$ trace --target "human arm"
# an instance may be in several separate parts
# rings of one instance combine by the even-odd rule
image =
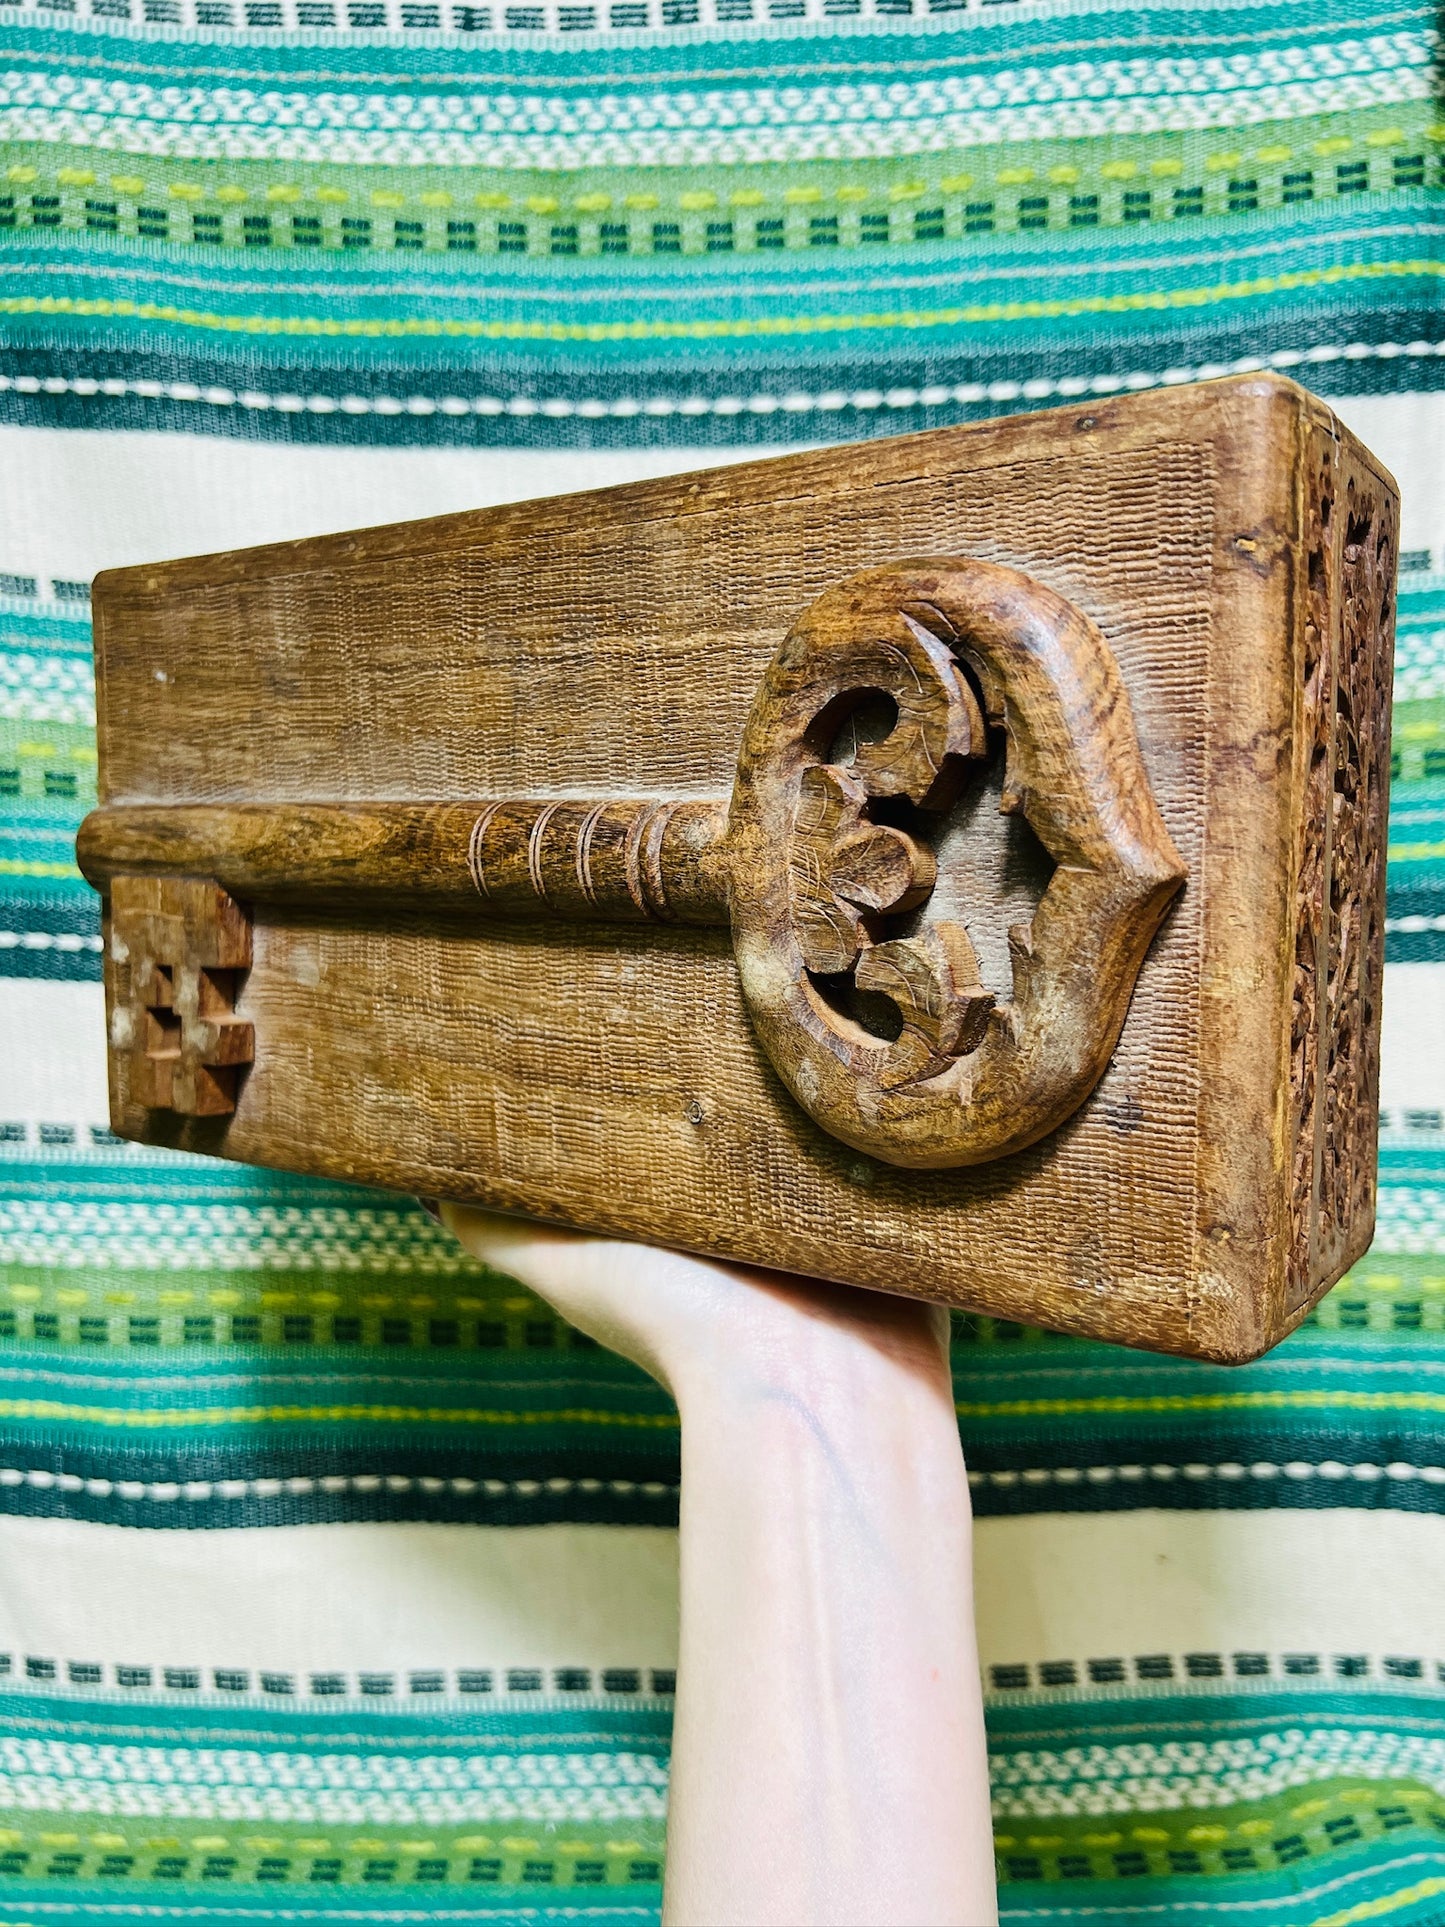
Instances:
[[[681,1624],[664,1917],[669,1927],[990,1927],[996,1917],[984,1739],[973,1622],[970,1506],[949,1381],[945,1314],[914,1302],[729,1266],[445,1206],[444,1219],[469,1250],[537,1291],[586,1332],[650,1370],[674,1395],[682,1417]]]

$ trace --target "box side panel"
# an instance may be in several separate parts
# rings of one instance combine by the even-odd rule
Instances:
[[[1271,582],[1253,591],[1224,570],[1232,605],[1218,614],[1219,662],[1237,676],[1237,699],[1218,689],[1212,711],[1210,943],[1205,995],[1221,971],[1257,993],[1260,1086],[1240,1088],[1241,1038],[1216,1051],[1217,1028],[1206,1019],[1201,1127],[1206,1230],[1222,1199],[1231,1199],[1236,1227],[1255,1219],[1261,1260],[1234,1268],[1221,1298],[1216,1357],[1248,1357],[1283,1337],[1369,1245],[1374,1223],[1398,495],[1392,480],[1325,407],[1284,383],[1259,387],[1264,411],[1251,438],[1238,422],[1219,445],[1228,513],[1251,516],[1250,547],[1267,530],[1277,543]],[[1289,1047],[1269,1170],[1263,1157],[1215,1156],[1221,1098],[1231,1090],[1269,1112],[1262,1068],[1276,1009]],[[1246,750],[1267,751],[1278,751],[1280,781],[1248,787]],[[1231,928],[1251,848],[1258,863],[1244,920]],[[1277,987],[1269,978],[1277,913],[1285,968]],[[1273,445],[1277,460],[1240,460],[1240,451]],[[1208,1321],[1209,1267],[1201,1275],[1201,1332]],[[1278,830],[1290,846],[1271,861],[1267,846]],[[1286,678],[1271,702],[1270,675]],[[1270,498],[1288,482],[1293,501]]]
[[[1256,1355],[1277,1337],[1289,1240],[1290,1034],[1296,815],[1291,778],[1297,747],[1298,560],[1300,540],[1298,456],[1305,397],[1290,384],[1266,378],[1218,386],[1208,428],[1219,484],[1214,523],[1213,615],[1210,681],[1198,724],[1208,732],[1209,800],[1206,856],[1199,886],[1205,898],[1200,1051],[1200,1254],[1192,1311],[1196,1347],[1219,1360],[1239,1361]]]
[[[1340,519],[1335,512],[1340,483],[1340,447],[1332,417],[1306,422],[1301,457],[1301,541],[1297,572],[1304,615],[1298,667],[1295,779],[1297,806],[1290,1087],[1291,1112],[1290,1253],[1283,1315],[1290,1319],[1313,1297],[1318,1271],[1317,1230],[1325,1129],[1323,1067],[1328,1021],[1333,750],[1339,617]]]
[[[1360,941],[1361,977],[1360,1040],[1355,1062],[1357,1120],[1352,1162],[1351,1220],[1340,1256],[1342,1268],[1355,1262],[1373,1241],[1377,1193],[1382,1014],[1384,983],[1392,709],[1399,540],[1399,498],[1390,479],[1366,468],[1363,477],[1365,495],[1378,486],[1379,524],[1374,558],[1363,549],[1349,623],[1350,661],[1365,794],[1359,817],[1363,849],[1359,868],[1362,929]]]
[[[1377,1149],[1389,766],[1389,724],[1393,661],[1398,502],[1393,487],[1352,439],[1340,438],[1335,467],[1334,529],[1336,610],[1332,628],[1335,662],[1330,704],[1328,881],[1319,1077],[1319,1182],[1311,1296],[1328,1287],[1367,1245],[1373,1228]]]

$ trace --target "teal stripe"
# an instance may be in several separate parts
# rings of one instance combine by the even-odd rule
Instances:
[[[91,649],[91,628],[88,613],[69,616],[32,610],[9,599],[0,600],[0,648],[18,651],[42,648],[48,653],[66,656],[80,654],[89,656]]]
[[[1409,1694],[1354,1678],[1346,1688],[1286,1689],[1268,1679],[1255,1684],[1235,1680],[1222,1687],[1205,1681],[1184,1692],[1174,1685],[1146,1697],[1135,1687],[991,1699],[987,1716],[991,1748],[1007,1756],[1011,1751],[1079,1744],[1118,1745],[1218,1739],[1233,1732],[1246,1739],[1298,1726],[1307,1730],[1339,1729],[1351,1733],[1376,1730],[1434,1740],[1445,1738],[1445,1694],[1430,1690]]]
[[[902,318],[890,329],[861,326],[862,317],[984,309],[1001,318],[937,321],[926,328],[929,340],[1007,347],[1009,334],[1046,324],[1059,339],[1093,337],[1101,326],[1163,336],[1234,311],[1343,313],[1383,300],[1428,312],[1438,299],[1437,277],[1409,264],[1442,261],[1435,201],[1423,189],[1316,204],[1286,219],[1277,212],[1110,230],[1107,253],[1090,230],[1042,235],[1023,246],[1015,235],[981,235],[926,250],[809,249],[782,254],[629,256],[620,270],[593,258],[496,257],[359,251],[334,267],[273,249],[258,257],[175,250],[107,236],[79,246],[73,234],[21,230],[0,255],[0,299],[44,291],[48,299],[172,304],[189,312],[269,316],[288,326],[343,312],[348,324],[475,325],[478,291],[486,288],[488,326],[607,325],[625,318],[683,327],[698,320],[754,327],[759,321],[859,317],[847,334],[901,336],[918,328]],[[58,314],[11,316],[6,324],[17,342],[29,333],[104,336],[109,343],[206,340],[216,351],[266,343],[288,363],[334,361],[339,342],[331,335],[243,335],[174,321]],[[530,346],[485,334],[369,336],[344,334],[349,353],[424,362],[468,346],[495,354]],[[548,345],[575,358],[628,363],[637,357],[638,342],[553,339]],[[698,354],[712,338],[647,341],[649,354]],[[840,348],[834,331],[815,340],[801,327],[787,340],[815,351]],[[1284,277],[1332,274],[1344,264],[1347,277],[1298,288],[1274,286]],[[1126,303],[1117,310],[1058,312],[1060,304]],[[1391,270],[1384,279],[1348,278],[1363,263]],[[1209,291],[1236,286],[1257,291],[1215,299]],[[767,347],[776,337],[749,333],[734,338]]]
[[[403,1429],[457,1431],[444,1417],[481,1406],[526,1429],[528,1414],[590,1406],[643,1415],[671,1415],[671,1405],[644,1374],[602,1352],[423,1350],[391,1350],[297,1345],[287,1350],[223,1346],[75,1352],[32,1346],[0,1347],[0,1399],[48,1400],[119,1416],[240,1407],[256,1414],[249,1420],[185,1427],[164,1423],[116,1429],[75,1418],[0,1419],[6,1434],[85,1438],[102,1433],[136,1449],[175,1450],[178,1440],[200,1448],[252,1438],[260,1424],[272,1440],[319,1430],[329,1437],[354,1435],[357,1420],[269,1418],[267,1410],[306,1406],[423,1408]],[[1071,1453],[1094,1441],[1102,1463],[1128,1455],[1124,1434],[1146,1424],[1152,1432],[1213,1426],[1223,1444],[1226,1432],[1344,1425],[1356,1432],[1413,1433],[1426,1447],[1445,1430],[1445,1354],[1429,1334],[1410,1347],[1408,1378],[1402,1384],[1400,1348],[1385,1333],[1331,1334],[1290,1340],[1273,1363],[1234,1370],[1180,1365],[1157,1372],[1132,1369],[1110,1348],[1060,1340],[1031,1342],[1023,1363],[1019,1348],[960,1348],[955,1352],[954,1389],[966,1408],[964,1426],[971,1448],[983,1444],[982,1424],[1048,1435],[1081,1434]],[[628,1441],[676,1450],[665,1424]],[[1294,1395],[1298,1405],[1273,1403],[1269,1394]],[[1120,1436],[1107,1441],[1098,1435],[1103,1424]],[[1423,1394],[1431,1409],[1407,1409]],[[383,1424],[380,1436],[395,1436],[400,1428]]]
[[[319,1712],[312,1701],[240,1709],[222,1696],[207,1693],[175,1703],[138,1696],[110,1698],[14,1691],[0,1694],[0,1732],[26,1738],[53,1736],[71,1743],[264,1748],[277,1747],[322,1756],[338,1748],[354,1748],[383,1756],[570,1751],[605,1739],[610,1748],[657,1755],[667,1750],[672,1710],[664,1703],[634,1697],[598,1700],[586,1695],[555,1697],[543,1693],[500,1707],[480,1694],[461,1702],[447,1700],[418,1710],[405,1698],[391,1699],[375,1710],[349,1704],[339,1712]]]
[[[57,1893],[54,1883],[8,1882],[0,1897],[0,1920],[31,1927],[40,1921],[95,1923],[141,1919],[209,1922],[362,1921],[383,1927],[392,1922],[495,1922],[524,1927],[531,1922],[582,1922],[587,1927],[644,1927],[661,1919],[659,1885],[605,1886],[594,1899],[587,1888],[571,1888],[549,1900],[546,1886],[416,1889],[304,1888],[299,1896],[288,1887],[282,1897],[275,1886],[180,1888],[171,1883],[78,1883]],[[394,1905],[379,1897],[383,1892],[398,1895]]]
[[[422,1209],[408,1199],[358,1186],[153,1147],[116,1143],[57,1153],[46,1149],[24,1150],[7,1146],[0,1162],[0,1199],[38,1200],[74,1203],[97,1201],[174,1205],[247,1204],[284,1209],[370,1209],[428,1224]]]

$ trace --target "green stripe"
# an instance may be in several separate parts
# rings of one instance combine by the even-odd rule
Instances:
[[[1249,213],[1419,185],[1437,170],[1441,136],[1431,102],[1408,101],[1195,134],[1118,135],[1107,140],[1022,140],[938,154],[758,165],[734,158],[724,167],[553,169],[352,165],[294,160],[208,162],[149,156],[110,157],[68,142],[14,141],[5,148],[13,229],[85,230],[93,248],[108,248],[107,233],[208,248],[243,248],[253,269],[258,245],[295,251],[314,274],[318,259],[311,249],[355,246],[363,219],[370,248],[443,250],[447,273],[490,272],[485,260],[524,223],[524,251],[551,255],[568,238],[620,281],[636,271],[636,257],[660,252],[655,222],[676,223],[666,236],[690,255],[735,247],[766,268],[771,243],[758,235],[758,221],[784,223],[764,230],[789,251],[827,246],[817,222],[832,216],[844,245],[885,238],[895,247],[931,241],[937,226],[951,239],[1006,229],[1043,247],[1045,230],[1109,229],[1148,221],[1211,218],[1246,232]]]

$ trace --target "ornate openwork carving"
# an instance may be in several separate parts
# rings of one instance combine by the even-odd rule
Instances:
[[[836,1136],[892,1164],[939,1168],[980,1163],[1026,1147],[1068,1117],[1098,1081],[1116,1044],[1143,955],[1186,872],[1149,789],[1120,672],[1100,631],[1076,607],[1020,572],[971,559],[925,558],[862,574],[821,596],[794,625],[767,672],[744,738],[729,830],[733,935],[747,1001],[772,1063],[807,1112]],[[935,822],[956,794],[969,761],[985,755],[989,727],[1003,731],[1008,753],[1002,810],[1023,815],[1057,866],[1030,924],[1011,929],[1012,998],[997,1003],[981,983],[967,928],[944,920],[895,937],[886,920],[926,899],[935,868],[925,837],[880,819],[895,798],[914,806],[913,827]],[[844,765],[829,760],[840,719],[875,691],[892,701],[897,717],[879,741],[861,743]],[[859,1024],[818,979],[840,976],[896,1006],[898,1035],[881,1038]]]
[[[127,972],[129,995],[112,1010],[111,1044],[128,1057],[130,1092],[138,1104],[191,1116],[225,1115],[234,1110],[240,1068],[254,1060],[254,1027],[235,1015],[234,1005],[240,977],[251,965],[251,926],[238,904],[212,882],[126,875],[115,879],[111,889],[110,942],[112,957]]]
[[[1288,1302],[1294,1310],[1350,1264],[1373,1217],[1379,1072],[1379,1013],[1384,961],[1384,862],[1389,779],[1389,696],[1393,653],[1396,507],[1392,496],[1329,435],[1317,433],[1305,493],[1305,620],[1299,719],[1306,791],[1298,832],[1291,1073],[1292,1131],[1291,1239]]]

